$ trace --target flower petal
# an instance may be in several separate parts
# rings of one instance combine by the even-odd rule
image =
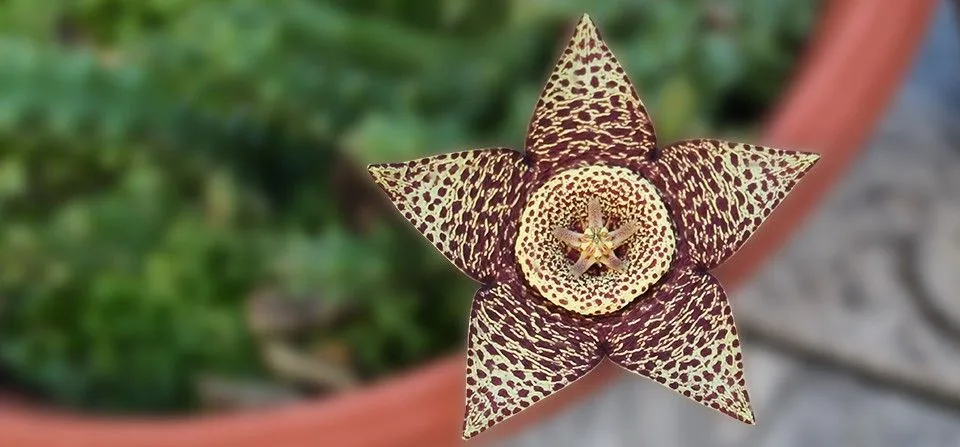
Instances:
[[[782,150],[759,146],[713,140],[690,140],[671,144],[663,149],[648,178],[659,185],[672,208],[678,231],[689,245],[694,263],[706,269],[714,268],[734,253],[756,230],[761,223],[784,198],[819,158],[818,154]]]
[[[481,289],[474,299],[469,330],[467,358],[467,387],[466,410],[463,437],[467,439],[506,419],[582,377],[600,362],[602,355],[598,332],[593,324],[586,319],[548,304],[543,298],[523,294],[518,281],[514,285],[500,284],[494,287]]]
[[[611,319],[605,326],[605,340],[609,359],[630,371],[650,378],[704,405],[747,423],[754,424],[754,418],[744,380],[740,344],[729,303],[719,283],[710,274],[691,270],[682,270],[676,273],[648,297],[623,313]]]
[[[645,154],[656,145],[654,128],[636,91],[623,68],[604,42],[589,17],[585,15],[577,25],[573,36],[549,78],[537,104],[529,128],[525,149],[536,163],[540,172],[547,175],[559,167],[582,159],[586,161],[635,159]]]
[[[372,165],[368,168],[374,180],[385,191],[400,213],[448,259],[473,279],[483,282],[496,277],[503,271],[512,271],[511,261],[522,194],[526,184],[524,180],[527,170],[521,153],[507,149],[487,149],[446,154],[400,163]]]

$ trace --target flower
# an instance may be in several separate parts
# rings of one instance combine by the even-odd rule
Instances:
[[[634,87],[586,14],[552,73],[534,110],[523,153],[503,148],[458,152],[399,163],[371,165],[368,171],[406,219],[454,265],[483,285],[474,297],[470,318],[467,353],[467,398],[463,437],[469,438],[582,378],[605,357],[627,370],[652,379],[704,405],[749,424],[755,423],[743,375],[740,343],[730,307],[722,287],[709,272],[738,249],[818,159],[819,155],[716,140],[687,140],[659,147],[652,123]]]

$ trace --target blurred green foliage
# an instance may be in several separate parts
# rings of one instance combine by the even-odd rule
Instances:
[[[181,411],[197,405],[193,381],[202,373],[267,376],[244,320],[244,301],[262,285],[274,283],[290,294],[356,308],[346,322],[317,330],[349,351],[351,367],[364,377],[373,377],[455,349],[462,339],[473,286],[389,210],[367,182],[361,166],[371,161],[396,161],[438,152],[484,146],[518,147],[540,88],[573,21],[589,11],[638,85],[664,139],[743,128],[754,122],[783,88],[815,15],[810,0],[651,1],[499,0],[141,0],[0,0],[0,362],[12,375],[62,404],[109,411]]]

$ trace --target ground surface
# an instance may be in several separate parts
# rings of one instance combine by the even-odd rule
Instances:
[[[869,147],[830,198],[789,245],[750,284],[732,293],[734,311],[747,336],[744,342],[747,377],[759,424],[750,428],[693,404],[648,380],[627,376],[587,401],[502,443],[507,447],[616,446],[750,446],[820,447],[849,446],[891,447],[960,446],[960,44],[953,13],[945,3],[913,74]]]

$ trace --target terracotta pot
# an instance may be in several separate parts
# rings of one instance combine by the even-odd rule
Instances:
[[[351,446],[378,447],[458,445],[464,407],[464,357],[456,355],[354,392],[310,403],[257,412],[178,419],[98,419],[26,409],[23,405],[0,404],[0,445],[20,447],[156,447]],[[736,256],[717,271],[726,286],[733,286],[758,269],[765,257],[782,244],[846,169],[874,127],[911,64],[937,0],[832,0],[825,5],[825,12],[790,90],[772,115],[764,135],[766,142],[796,149],[810,149],[824,154],[822,161]],[[604,365],[574,385],[470,442],[479,443],[513,432],[551,414],[596,389],[618,373],[612,366]]]

